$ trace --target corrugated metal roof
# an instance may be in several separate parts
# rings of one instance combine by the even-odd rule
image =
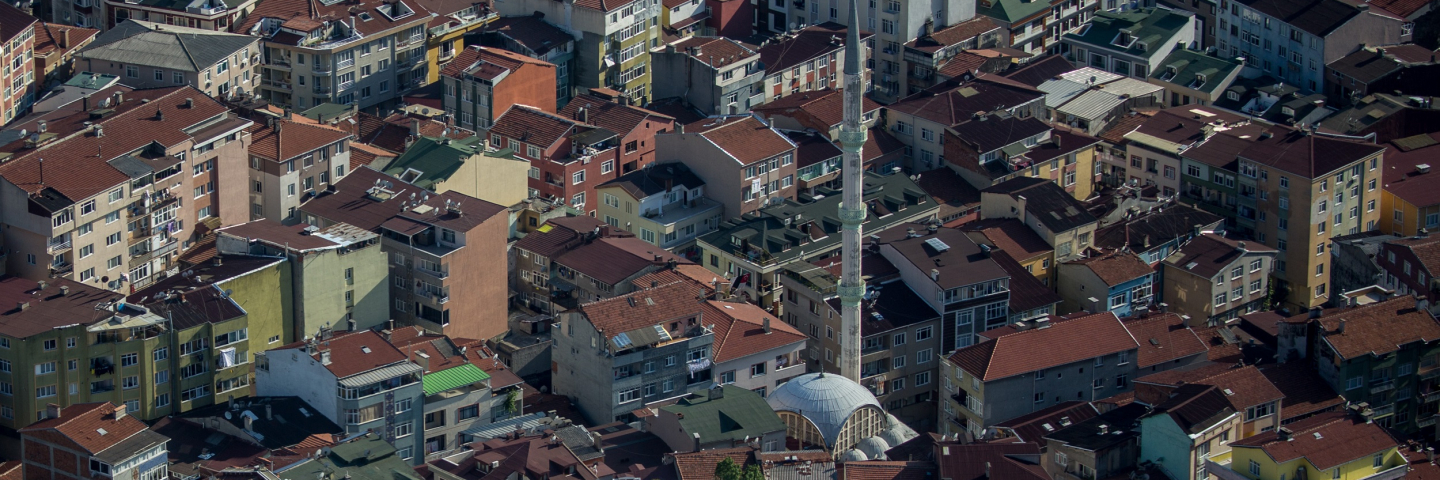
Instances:
[[[1142,144],[1160,149],[1166,152],[1179,152],[1183,150],[1183,145],[1154,136],[1136,131],[1132,131],[1123,137],[1132,142]]]
[[[1056,108],[1084,92],[1089,88],[1086,84],[1064,79],[1053,79],[1045,82],[1036,88],[1046,93],[1045,102],[1047,108]]]
[[[1062,79],[1085,84],[1091,83],[1098,84],[1104,84],[1124,78],[1122,75],[1104,71],[1091,67],[1085,67],[1059,75]],[[1094,78],[1093,82],[1090,80]]]
[[[423,369],[418,365],[408,362],[398,363],[372,370],[342,379],[338,382],[343,386],[348,387],[359,387],[401,375],[413,373],[420,373]]]
[[[82,57],[128,64],[191,72],[202,71],[235,54],[258,41],[256,37],[195,29],[165,25],[163,31],[157,30],[155,24],[130,20],[120,24],[96,37],[92,44],[79,52]],[[230,69],[240,65],[229,65]]]
[[[1162,87],[1147,82],[1129,78],[1123,78],[1113,82],[1105,83],[1102,88],[1106,91],[1118,95],[1128,95],[1132,97],[1143,96],[1152,94],[1162,90]]]
[[[1100,117],[1120,106],[1125,101],[1117,95],[1107,91],[1091,90],[1066,103],[1056,110],[1062,114],[1073,115],[1078,118],[1094,120]]]
[[[485,380],[490,378],[489,374],[472,364],[464,364],[456,367],[425,375],[422,380],[423,387],[426,395],[432,395],[436,393],[453,389]]]
[[[547,419],[547,414],[543,412],[539,412],[513,418],[503,421],[484,425],[464,431],[463,433],[470,435],[477,441],[481,441],[504,437],[506,435],[521,429],[529,431],[542,425],[542,420]]]

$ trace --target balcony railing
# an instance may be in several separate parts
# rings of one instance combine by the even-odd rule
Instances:
[[[342,60],[336,64],[336,69],[342,69],[352,67],[355,63],[353,58],[349,59]]]
[[[344,81],[346,82],[341,82],[337,87],[338,90],[343,90],[347,89],[352,86],[354,82],[352,81]]]
[[[1434,402],[1440,399],[1440,390],[1432,390],[1434,391],[1422,392],[1421,396],[1424,403]]]
[[[320,74],[327,74],[332,71],[332,67],[329,62],[316,62],[312,68],[313,73]],[[350,61],[353,63],[353,60]]]
[[[415,270],[430,276],[440,279],[444,279],[448,277],[448,271],[445,269],[434,269],[427,267],[417,266]]]
[[[275,89],[288,91],[292,90],[291,84],[287,82],[278,81],[274,80],[264,79],[262,81],[262,85]]]
[[[1437,416],[1432,415],[1420,419],[1416,421],[1417,427],[1422,428],[1430,427],[1436,425]]]
[[[55,254],[62,253],[71,249],[72,245],[72,241],[68,238],[61,241],[51,241],[47,246],[48,253]]]
[[[329,95],[332,89],[327,86],[317,85],[313,88],[313,92],[318,95]]]
[[[1437,365],[1429,367],[1423,367],[1419,370],[1418,375],[1421,380],[1428,380],[1440,377],[1440,365]]]
[[[1393,380],[1384,380],[1386,381],[1372,382],[1370,388],[1370,393],[1375,394],[1395,389],[1395,384]]]

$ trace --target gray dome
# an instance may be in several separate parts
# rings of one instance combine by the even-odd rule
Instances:
[[[919,434],[892,415],[887,414],[887,429],[878,436],[890,446],[893,447],[917,437]]]
[[[878,437],[869,437],[860,441],[855,448],[866,454],[869,459],[878,460],[886,460],[885,453],[890,447],[884,440]]]
[[[865,461],[869,460],[866,455],[866,454],[857,449],[851,449],[844,452],[841,456],[840,461]]]
[[[857,383],[839,375],[815,373],[794,377],[779,387],[767,397],[767,401],[774,411],[787,411],[801,415],[813,423],[823,436],[827,447],[835,448],[834,444],[843,426],[853,413],[865,406],[881,409],[880,404],[869,390]]]

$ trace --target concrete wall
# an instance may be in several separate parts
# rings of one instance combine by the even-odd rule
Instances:
[[[1132,349],[1125,352],[1127,361],[1121,365],[1116,354],[1106,355],[1098,366],[1093,358],[1045,369],[1043,378],[1034,372],[986,382],[983,395],[987,408],[984,425],[988,427],[1066,401],[1094,401],[1132,390],[1136,371],[1135,363],[1137,351]],[[1118,387],[1116,378],[1124,375],[1126,387]],[[1102,384],[1100,388],[1093,387],[1097,380]],[[1038,394],[1041,401],[1035,401]]]
[[[439,193],[452,190],[493,203],[504,206],[514,205],[528,198],[527,180],[530,167],[530,163],[519,159],[498,157],[485,154],[479,154],[466,159],[448,179],[435,185],[434,190]]]
[[[228,93],[254,93],[260,83],[260,63],[253,60],[262,48],[258,37],[247,46],[234,52],[226,61],[226,71],[218,72],[219,62],[204,67],[203,71],[183,71],[166,69],[147,64],[125,64],[89,58],[85,52],[77,53],[76,64],[80,71],[113,75],[120,77],[120,83],[139,89],[190,85],[212,97],[222,98],[222,85]],[[127,67],[136,67],[136,76],[129,76]],[[176,74],[180,74],[183,81],[176,82]]]
[[[791,344],[716,363],[711,372],[716,383],[721,383],[723,374],[733,371],[735,386],[760,393],[758,389],[763,389],[762,397],[767,396],[782,384],[794,377],[806,372],[803,356],[805,342],[799,341]],[[762,363],[765,365],[765,373],[757,376],[751,376],[751,366]],[[777,364],[777,356],[784,356],[794,360],[782,368]]]
[[[552,350],[552,381],[555,393],[570,397],[578,409],[591,423],[600,424],[614,421],[618,418],[629,418],[629,413],[646,403],[701,391],[713,384],[708,375],[701,381],[691,384],[685,358],[687,351],[704,348],[709,359],[713,335],[708,334],[656,348],[648,348],[611,357],[607,352],[608,340],[580,313],[564,313],[558,316],[563,329],[552,333],[557,345]],[[639,399],[620,403],[618,394],[631,389],[643,389]],[[635,373],[626,378],[616,380],[614,368],[629,365]],[[655,394],[643,395],[645,385],[655,385]],[[645,374],[645,362],[653,362],[654,371]],[[666,380],[673,382],[671,391],[665,391],[663,385]],[[676,357],[672,365],[666,365],[669,357]]]

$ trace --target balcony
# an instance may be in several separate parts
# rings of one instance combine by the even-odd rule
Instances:
[[[415,271],[419,272],[438,279],[444,279],[448,277],[448,269],[440,268],[433,269],[428,267],[418,266],[417,264]]]
[[[283,69],[287,70],[293,67],[288,57],[276,55],[266,59],[265,66],[268,67]]]
[[[148,261],[155,258],[161,257],[169,253],[177,250],[179,245],[178,241],[174,239],[170,239],[169,243],[145,253],[134,256],[131,260],[131,265],[137,265]]]
[[[354,81],[344,81],[346,82],[342,82],[337,86],[337,90],[345,90],[349,88],[353,85]]]
[[[288,82],[266,79],[262,80],[262,86],[277,90],[288,92],[292,91],[292,85]]]
[[[1420,380],[1431,380],[1440,377],[1440,364],[1428,367],[1421,367],[1418,373]]]
[[[1392,403],[1387,405],[1371,409],[1373,410],[1372,418],[1378,418],[1393,415],[1395,412],[1395,404]]]
[[[438,54],[437,61],[440,62],[445,62],[455,57],[456,52],[453,48],[448,51],[442,51]]]
[[[345,59],[337,62],[336,67],[338,69],[343,69],[352,67],[355,63],[353,58],[348,58],[350,59]]]
[[[70,250],[72,247],[72,242],[70,238],[67,237],[59,240],[52,239],[47,246],[47,252],[51,254],[60,254]]]
[[[1440,389],[1437,389],[1426,392],[1422,392],[1420,395],[1424,403],[1428,403],[1433,402],[1440,400]]]
[[[49,266],[50,274],[52,278],[64,276],[70,274],[73,270],[73,264],[67,262],[61,261],[57,263],[53,263]]]
[[[1370,394],[1376,394],[1392,390],[1395,388],[1394,380],[1387,380],[1380,381],[1371,381]]]
[[[1433,426],[1436,424],[1437,416],[1433,415],[1420,419],[1416,421],[1417,427],[1421,428],[1425,428]]]
[[[312,66],[312,72],[316,74],[323,75],[327,75],[332,72],[332,66],[327,62],[317,62]],[[353,63],[353,60],[350,61]]]
[[[327,86],[317,85],[313,87],[313,93],[317,95],[331,95],[332,89]]]

